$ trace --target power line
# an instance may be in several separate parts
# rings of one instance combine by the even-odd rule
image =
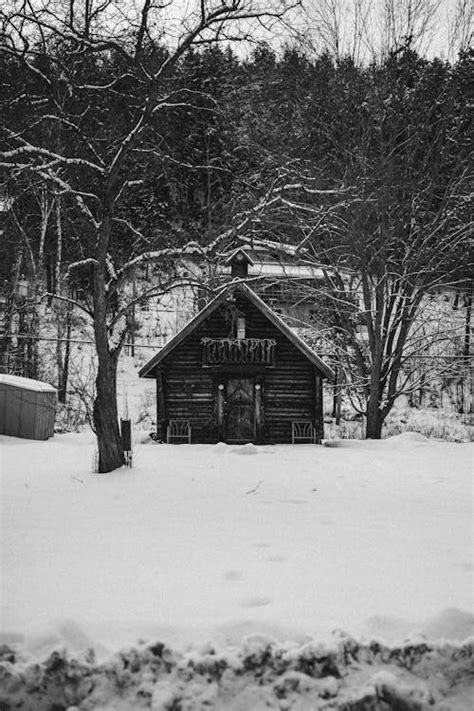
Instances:
[[[25,334],[21,334],[8,336],[4,334],[5,335],[0,335],[0,339],[23,339],[59,343],[57,342],[65,343],[70,342],[68,343],[95,345],[95,341],[91,340],[78,339],[56,338],[33,336]],[[152,348],[159,351],[163,346],[159,345],[155,345],[131,343],[125,343],[123,347],[148,348]]]
[[[22,339],[49,342],[73,343],[78,344],[95,345],[95,341],[91,340],[78,339],[56,338],[36,336],[25,334],[18,334],[12,335],[0,334],[0,339]],[[467,355],[458,354],[434,355],[408,355],[404,356],[415,360],[424,359],[432,360],[435,359],[439,359],[443,360],[448,359],[458,359],[468,361],[474,357],[469,354]],[[138,348],[151,348],[159,351],[164,346],[160,345],[156,345],[132,343],[127,342],[123,344],[123,347]],[[337,358],[337,356],[325,356],[331,359]]]

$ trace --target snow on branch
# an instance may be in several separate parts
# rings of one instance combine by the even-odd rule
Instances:
[[[97,199],[96,196],[78,191],[71,187],[68,183],[55,173],[49,171],[45,172],[41,170],[37,173],[46,180],[53,182],[56,186],[60,187],[63,193],[71,195],[80,210],[83,214],[92,224],[96,230],[99,228],[99,223],[94,217],[92,213],[86,204],[83,196],[94,197]]]
[[[117,272],[116,272],[112,257],[109,253],[107,253],[106,258],[106,265],[107,271],[112,281],[117,281]]]
[[[161,160],[186,168],[192,171],[205,170],[209,170],[218,171],[226,173],[232,173],[229,169],[211,162],[202,164],[192,163],[177,159],[168,154],[165,154],[153,148],[137,148],[133,151],[136,153],[146,154],[155,156]]]
[[[28,125],[23,131],[10,135],[10,139],[21,139],[25,130],[31,130],[45,121],[57,122],[72,129],[77,133],[81,131],[80,126],[74,122],[62,116],[51,114],[43,114],[34,122]],[[83,134],[82,137],[88,147],[102,167],[105,166],[103,160],[88,140],[85,140],[85,136]],[[69,161],[75,159],[54,158],[54,163],[62,163],[67,165]],[[42,165],[43,170],[51,164],[46,165]],[[90,167],[93,163],[87,163]]]
[[[71,263],[68,267],[66,275],[67,278],[71,276],[72,272],[79,269],[84,269],[91,266],[96,267],[98,264],[98,260],[93,258],[88,258]]]
[[[69,158],[53,152],[53,151],[27,143],[27,144],[11,150],[0,152],[0,159],[6,161],[15,166],[15,160],[27,155],[35,157],[40,156],[47,158],[56,163],[60,163],[66,165],[84,166],[98,172],[103,176],[106,174],[103,167],[82,158]],[[25,164],[20,164],[20,167],[26,167]]]
[[[136,228],[127,220],[124,218],[113,217],[113,222],[124,225],[128,229],[136,236],[141,240],[148,242],[149,240],[145,237],[141,231]]]
[[[190,101],[177,101],[175,102],[160,100],[154,108],[153,108],[151,113],[154,115],[160,110],[169,108],[173,109],[178,108],[195,109],[198,111],[207,111],[215,114],[215,109],[211,107],[207,107],[189,102]]]
[[[135,76],[129,72],[124,72],[124,73],[115,78],[111,82],[102,85],[98,84],[76,84],[76,89],[84,91],[98,91],[111,90],[115,86],[121,82],[126,79],[130,79],[135,80]]]
[[[289,183],[281,186],[275,189],[275,193],[279,193],[291,191],[300,190],[309,195],[338,195],[345,194],[353,189],[349,186],[332,189],[321,189],[311,188],[301,182],[299,183]]]
[[[206,253],[207,249],[202,247],[196,242],[192,241],[181,247],[173,248],[166,248],[159,250],[150,251],[142,253],[125,264],[118,270],[117,274],[121,276],[132,269],[143,264],[165,258],[177,258],[185,256],[194,256],[199,254],[201,256]]]
[[[134,268],[143,264],[161,259],[173,259],[196,256],[209,258],[216,254],[219,247],[228,240],[237,238],[248,226],[252,219],[254,210],[251,210],[243,215],[239,215],[240,221],[234,226],[226,230],[218,236],[206,246],[202,246],[195,241],[190,241],[181,247],[171,248],[166,248],[159,250],[144,252],[126,263],[117,272],[118,277],[121,277]]]

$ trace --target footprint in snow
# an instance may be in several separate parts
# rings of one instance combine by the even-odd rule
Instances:
[[[240,602],[240,606],[248,608],[257,607],[262,607],[267,605],[271,603],[271,599],[267,597],[261,596],[254,596],[245,599]]]
[[[287,560],[286,556],[277,554],[273,555],[271,555],[266,558],[267,562],[283,562]]]
[[[224,573],[224,579],[228,581],[233,581],[240,580],[242,577],[242,572],[238,570],[229,570]]]
[[[300,505],[309,503],[308,500],[296,499],[282,499],[284,500],[279,500],[279,503],[287,503],[291,504]]]

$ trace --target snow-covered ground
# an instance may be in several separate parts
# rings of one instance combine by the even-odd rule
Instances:
[[[0,437],[1,488],[2,640],[40,658],[61,645],[76,653],[92,646],[103,657],[140,639],[166,642],[176,649],[209,640],[222,645],[240,643],[248,634],[263,633],[281,641],[319,638],[338,628],[356,636],[398,640],[420,633],[431,639],[463,639],[473,634],[472,445],[442,443],[409,433],[378,442],[344,441],[340,447],[292,446],[163,445],[144,442],[135,446],[133,467],[105,475],[92,474],[94,439],[91,433],[57,435],[47,443]]]

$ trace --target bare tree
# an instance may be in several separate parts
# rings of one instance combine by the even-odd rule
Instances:
[[[173,11],[183,7],[180,2],[156,3],[152,0],[143,0],[136,10],[134,3],[126,6],[110,1],[85,3],[74,0],[66,4],[25,1],[12,4],[1,12],[4,59],[15,63],[31,82],[33,77],[42,89],[30,101],[35,107],[33,122],[20,128],[7,121],[2,134],[1,168],[17,173],[33,173],[77,211],[85,238],[80,246],[84,257],[69,266],[69,274],[87,273],[93,299],[90,305],[78,304],[93,320],[98,365],[93,416],[99,451],[99,472],[106,472],[121,466],[123,459],[117,414],[116,389],[117,360],[127,331],[127,313],[130,307],[119,290],[140,255],[120,265],[115,264],[112,255],[117,232],[127,230],[138,239],[136,252],[144,252],[149,241],[121,210],[126,196],[141,184],[142,178],[133,176],[135,163],[147,151],[158,160],[165,159],[154,129],[166,112],[183,107],[192,112],[194,104],[192,92],[174,91],[170,78],[181,58],[191,47],[224,40],[250,38],[255,22],[261,32],[284,20],[286,13],[299,4],[299,0],[202,0],[191,4],[191,11],[177,23],[173,23]],[[60,125],[68,140],[52,143],[48,127]],[[110,74],[100,77],[88,71],[90,64],[100,65],[102,61]]]
[[[310,26],[310,32],[315,39],[316,48],[326,51],[339,60],[346,56],[351,56],[357,64],[369,55],[375,41],[373,35],[374,5],[368,0],[322,0],[308,7],[307,11],[311,21]]]
[[[428,50],[436,28],[436,20],[441,0],[384,0],[383,10],[381,19],[382,25],[382,35],[384,39],[384,49],[386,53],[402,47],[409,46],[420,53],[424,53]]]
[[[456,0],[454,8],[448,15],[447,19],[448,31],[448,55],[452,59],[456,59],[459,52],[466,51],[472,46],[473,36],[473,30],[474,8],[472,3],[467,0]]]
[[[409,51],[394,54],[378,66],[364,72],[366,86],[351,114],[333,115],[331,124],[324,127],[324,135],[334,136],[328,147],[328,159],[324,170],[306,160],[288,162],[267,184],[265,204],[248,243],[261,245],[315,268],[320,277],[313,289],[314,308],[325,324],[333,327],[333,350],[358,400],[357,406],[367,419],[366,437],[379,439],[385,419],[399,396],[417,385],[414,363],[429,352],[429,344],[443,336],[426,326],[422,316],[428,298],[443,288],[458,288],[468,283],[471,266],[466,259],[472,227],[468,125],[462,94],[465,78],[466,60],[454,68],[436,61],[431,64]]]
[[[338,60],[349,56],[358,64],[386,56],[391,52],[408,47],[424,55],[447,56],[454,60],[460,50],[467,50],[472,40],[472,3],[466,0],[364,0],[321,0],[306,7],[309,19],[309,28],[307,34],[310,43],[319,53],[322,49]]]
[[[429,370],[443,376],[449,363],[441,369],[437,363],[420,360],[444,351],[441,344],[453,338],[452,330],[440,331],[438,312],[429,311],[430,297],[441,289],[459,286],[456,270],[460,256],[464,253],[471,223],[452,220],[452,212],[462,207],[467,187],[467,175],[457,185],[451,184],[445,195],[445,205],[421,227],[415,197],[410,230],[404,240],[380,224],[370,235],[349,216],[353,209],[368,203],[374,208],[378,199],[375,193],[363,196],[355,186],[338,192],[317,191],[319,199],[337,198],[331,207],[307,203],[312,181],[300,175],[298,181],[274,188],[261,224],[267,234],[283,214],[292,216],[293,224],[298,226],[304,236],[297,245],[255,237],[243,237],[241,241],[249,245],[267,249],[311,268],[320,277],[301,285],[300,290],[311,302],[318,317],[321,339],[321,326],[326,326],[324,338],[317,344],[344,376],[354,408],[366,417],[366,438],[380,438],[384,421],[399,397],[419,389]],[[380,218],[386,207],[379,203]]]

